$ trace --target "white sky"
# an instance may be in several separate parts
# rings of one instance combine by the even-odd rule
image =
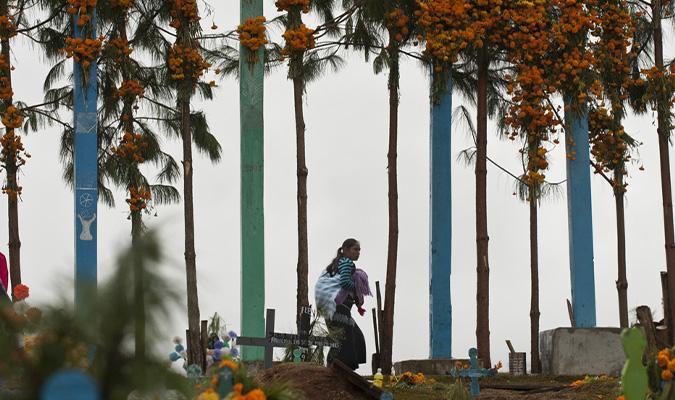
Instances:
[[[376,76],[360,55],[347,55],[347,67],[308,86],[306,102],[310,287],[346,237],[359,238],[363,254],[357,265],[367,271],[372,282],[380,280],[384,289],[387,241],[387,186],[386,167],[388,108],[386,74]],[[399,184],[400,230],[394,349],[394,360],[428,357],[429,131],[428,81],[423,70],[412,60],[402,64],[399,133]],[[218,312],[232,329],[239,331],[240,226],[239,221],[239,131],[238,84],[230,79],[221,83],[214,102],[199,105],[207,114],[211,128],[223,147],[223,160],[215,166],[195,151],[195,226],[200,309],[202,320]],[[59,131],[53,127],[23,139],[32,157],[20,177],[24,190],[20,210],[23,282],[31,287],[31,300],[38,304],[53,301],[61,293],[72,295],[74,234],[72,194],[63,181],[58,157]],[[265,89],[265,141],[266,306],[277,309],[277,330],[294,331],[295,289],[297,253],[295,147],[291,84],[281,69],[267,79]],[[493,363],[509,360],[504,339],[510,339],[518,351],[529,351],[529,254],[528,207],[512,195],[514,180],[490,165],[488,169],[488,210],[490,245],[490,324]],[[626,200],[628,291],[629,310],[643,304],[650,306],[659,320],[662,316],[659,270],[665,270],[658,151],[653,115],[626,120],[627,130],[645,144],[639,149],[646,171],[629,168],[629,189]],[[453,310],[453,357],[465,357],[469,348],[475,346],[475,251],[474,170],[454,161],[452,174],[453,198],[452,298]],[[564,299],[570,298],[566,205],[564,196],[544,203],[539,214],[541,330],[569,325]],[[615,205],[610,188],[599,175],[592,177],[597,326],[617,326]],[[123,191],[116,191],[117,209],[98,208],[99,280],[111,275],[115,254],[131,241]],[[159,218],[152,218],[149,224],[159,227],[170,261],[165,270],[181,291],[185,292],[182,209],[182,205],[158,207]],[[43,78],[49,68],[37,51],[24,43],[13,52],[15,97],[30,104],[41,102]],[[499,139],[491,132],[488,141],[488,155],[515,173],[520,169],[516,143]],[[162,337],[152,339],[163,353],[169,351],[172,336],[183,334],[188,322],[183,309],[177,308]],[[237,26],[239,15],[238,1],[216,1],[215,22],[224,30]],[[564,179],[565,158],[560,148],[553,155],[548,176],[553,182]],[[471,145],[470,137],[456,125],[452,137],[453,160],[461,150]],[[374,350],[372,319],[354,314],[366,336],[369,356]],[[181,161],[181,147],[177,141],[167,140],[167,150]],[[0,250],[6,254],[7,230],[0,230]],[[265,2],[268,19],[277,13],[272,1]],[[6,215],[6,201],[0,201],[0,215]],[[666,54],[669,59],[674,55],[672,42]],[[206,29],[212,24],[210,16],[203,21]],[[366,309],[373,307],[374,299],[368,299]],[[455,107],[464,101],[455,95]],[[369,365],[363,365],[360,372],[369,372]]]

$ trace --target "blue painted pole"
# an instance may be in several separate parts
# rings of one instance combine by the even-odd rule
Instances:
[[[452,81],[448,78],[447,89],[438,95],[437,102],[431,95],[431,115],[430,162],[431,166],[430,177],[431,181],[430,208],[430,293],[429,301],[430,315],[430,358],[434,359],[451,358],[452,342],[452,317],[450,281],[451,277],[451,238],[452,234],[451,215],[451,135],[452,113]]]
[[[75,304],[77,309],[81,308],[88,297],[95,292],[97,280],[97,183],[98,179],[97,156],[97,83],[96,75],[97,65],[95,59],[91,64],[85,76],[79,63],[74,61],[74,124],[75,128],[74,143],[74,189],[75,214],[74,218],[75,226]],[[95,29],[96,19],[95,10],[91,10],[92,18],[89,24],[85,25],[86,30],[77,26],[77,16],[73,16],[74,32],[75,37],[84,38],[95,38]]]
[[[567,167],[567,187],[569,250],[572,302],[574,319],[576,327],[596,327],[595,289],[594,276],[592,216],[592,200],[591,193],[588,113],[586,105],[573,104],[567,97],[565,103],[565,111]]]

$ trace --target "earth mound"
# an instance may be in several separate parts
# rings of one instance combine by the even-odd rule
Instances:
[[[317,399],[326,400],[368,400],[371,398],[361,392],[347,380],[332,369],[320,365],[307,363],[283,363],[276,365],[270,369],[262,371],[258,377],[262,382],[276,381],[279,382],[288,382],[290,386],[304,395],[306,400],[313,400]]]

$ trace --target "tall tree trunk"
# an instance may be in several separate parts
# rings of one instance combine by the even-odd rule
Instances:
[[[617,253],[618,277],[616,284],[618,294],[620,327],[623,328],[628,328],[628,316],[627,293],[628,283],[626,273],[626,251],[625,228],[624,201],[624,193],[621,186],[622,178],[621,173],[615,173],[615,180],[620,184],[614,191],[616,218],[617,240]]]
[[[308,289],[308,249],[307,226],[307,182],[308,170],[306,165],[305,148],[305,127],[303,107],[303,97],[304,87],[303,78],[297,76],[293,81],[295,116],[297,160],[297,196],[298,240],[297,283],[297,295],[296,322],[298,333],[301,329],[301,311],[303,307],[309,306]]]
[[[184,191],[185,248],[185,254],[187,286],[188,326],[190,331],[188,364],[195,364],[201,366],[203,362],[203,355],[200,331],[200,315],[198,299],[196,268],[196,257],[194,241],[195,232],[194,227],[193,184],[192,141],[189,94],[186,94],[187,90],[183,89],[179,104],[180,108],[183,149]]]
[[[145,357],[145,336],[146,338],[145,321],[144,286],[144,272],[142,263],[138,262],[134,267],[134,298],[135,320],[134,326],[135,328],[135,356],[137,360],[143,360]],[[132,248],[137,250],[137,245],[142,233],[142,216],[140,211],[132,212]]]
[[[397,151],[399,88],[399,50],[390,44],[389,52],[390,64],[390,71],[388,83],[389,95],[389,138],[387,159],[388,163],[388,215],[389,219],[388,234],[387,269],[386,275],[384,308],[383,317],[384,327],[381,348],[381,367],[385,374],[389,374],[392,367],[394,316],[396,281],[398,241],[399,228],[398,223],[398,198],[397,175]],[[390,43],[395,42],[391,34],[390,34]]]
[[[477,117],[477,133],[475,174],[476,178],[476,232],[477,254],[477,322],[476,329],[478,356],[483,362],[485,367],[491,367],[490,350],[489,309],[489,276],[487,206],[487,122],[488,118],[487,99],[488,71],[489,64],[485,47],[480,52],[478,63]]]
[[[539,323],[540,319],[539,298],[539,280],[538,247],[538,200],[532,187],[530,187],[530,199],[529,203],[530,219],[530,253],[531,275],[531,306],[530,310],[531,330],[531,373],[541,373],[541,364],[539,350]]]
[[[134,266],[134,297],[135,319],[135,355],[137,359],[141,360],[145,358],[145,309],[143,291],[144,283],[142,267],[140,263]],[[123,102],[122,117],[123,131],[134,135],[133,107],[133,100],[125,98]],[[131,211],[131,226],[132,248],[136,248],[139,239],[142,234],[143,227],[142,222],[142,211]],[[121,68],[123,82],[132,79],[130,72],[130,58],[127,54],[123,59]],[[120,38],[126,41],[128,40],[126,23],[127,17],[118,19],[117,27]],[[136,163],[134,173],[133,182],[128,182],[138,190],[141,185],[140,172]]]
[[[8,225],[9,269],[11,282],[10,286],[13,300],[15,299],[13,288],[21,282],[20,251],[21,244],[19,233],[18,208],[18,195],[16,194],[18,189],[16,160],[12,157],[12,161],[8,160],[6,167],[6,187],[13,192],[7,193],[8,203]],[[11,59],[11,50],[8,37],[1,40],[1,47],[0,51],[8,67],[2,71],[2,75],[8,79],[8,85],[12,88]],[[0,15],[8,15],[8,0],[2,0],[0,3]],[[6,107],[13,105],[13,98],[11,97],[4,101]],[[7,127],[4,133],[9,134]],[[13,129],[12,130],[13,134],[16,134]]]
[[[669,104],[658,104],[657,109],[658,116],[657,131],[658,137],[663,209],[666,264],[668,275],[668,289],[669,293],[675,293],[675,239],[673,223],[673,211],[669,153],[669,140],[670,136],[669,121]],[[654,52],[655,66],[662,72],[664,67],[663,54],[663,42],[661,16],[661,0],[652,0]],[[671,313],[671,319],[668,324],[670,335],[669,342],[673,344],[673,333],[675,325],[675,313]],[[675,296],[670,296],[670,309],[675,311]]]
[[[12,299],[16,300],[14,293],[14,287],[21,283],[20,252],[21,244],[19,234],[18,207],[18,195],[14,194],[8,194],[8,210],[9,256],[9,263]],[[17,169],[15,165],[7,167],[7,187],[13,190],[18,190],[17,177]]]

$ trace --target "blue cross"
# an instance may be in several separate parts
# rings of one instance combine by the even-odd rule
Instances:
[[[451,371],[451,375],[456,378],[461,377],[467,377],[471,379],[470,391],[471,395],[475,397],[480,395],[480,388],[478,382],[478,378],[487,377],[496,375],[496,370],[491,369],[479,368],[477,359],[478,351],[474,348],[469,349],[470,364],[470,368],[458,370],[454,367]]]

